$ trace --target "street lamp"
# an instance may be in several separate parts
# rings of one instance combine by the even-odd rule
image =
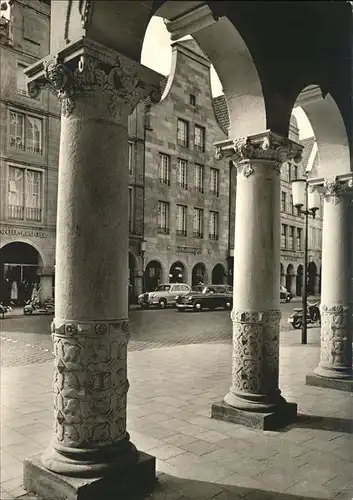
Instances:
[[[305,216],[304,233],[304,279],[302,297],[302,307],[303,311],[302,328],[302,333],[301,344],[307,344],[307,283],[308,251],[308,218],[310,214],[315,219],[316,212],[320,206],[320,196],[318,192],[309,187],[307,178],[292,180],[292,187],[293,205],[297,208],[299,212]]]

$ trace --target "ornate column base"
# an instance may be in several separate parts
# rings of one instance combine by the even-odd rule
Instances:
[[[305,384],[335,389],[353,393],[352,349],[352,344],[351,317],[348,306],[336,305],[328,307],[322,304],[321,309],[322,318],[321,327],[321,338],[320,361],[319,366],[314,370],[314,374],[307,375]]]
[[[233,310],[231,316],[233,323],[233,349],[232,386],[222,402],[212,405],[211,417],[251,427],[259,428],[263,430],[273,430],[291,423],[296,419],[297,407],[296,403],[287,403],[278,387],[279,330],[281,314],[279,310],[261,311],[245,311]]]
[[[280,404],[272,408],[272,410],[267,412],[251,411],[242,410],[229,405],[224,401],[212,405],[211,412],[211,418],[212,418],[242,425],[247,427],[256,428],[263,430],[274,430],[288,425],[296,420],[297,416],[297,404],[295,403],[287,402],[283,397]]]
[[[23,483],[26,490],[35,493],[42,498],[49,500],[96,500],[100,498],[107,500],[115,500],[118,498],[133,498],[137,495],[144,497],[152,492],[156,482],[155,463],[155,458],[143,452],[139,452],[135,463],[123,466],[117,469],[111,470],[101,477],[84,479],[55,473],[47,469],[38,458],[24,460],[24,474]]]

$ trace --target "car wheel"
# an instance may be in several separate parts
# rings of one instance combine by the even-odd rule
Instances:
[[[164,309],[166,307],[167,303],[165,299],[161,299],[159,302],[159,307],[160,309]]]
[[[232,305],[230,301],[226,301],[224,305],[224,309],[227,310],[231,309]]]
[[[33,311],[31,310],[25,310],[24,313],[26,315],[32,315],[33,313]]]
[[[202,309],[202,303],[200,301],[196,301],[194,304],[193,309],[194,307],[194,311],[201,311]]]
[[[297,329],[301,328],[302,324],[302,319],[300,318],[296,318],[293,322],[293,326],[296,330]]]

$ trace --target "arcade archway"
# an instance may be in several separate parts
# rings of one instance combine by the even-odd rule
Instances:
[[[286,286],[286,277],[284,269],[284,266],[281,262],[280,267],[280,283],[281,285]]]
[[[318,284],[317,267],[315,263],[314,262],[310,262],[308,266],[308,276],[307,289],[308,295],[315,295],[318,291]]]
[[[145,272],[145,289],[147,292],[152,291],[163,281],[163,270],[162,266],[160,262],[156,260],[152,260],[146,265]]]
[[[0,270],[1,296],[0,300],[5,303],[11,301],[17,305],[23,305],[26,301],[30,299],[34,285],[40,283],[40,277],[37,272],[42,265],[42,259],[38,251],[32,246],[26,243],[18,242],[14,242],[6,245],[0,250]]]
[[[303,266],[301,265],[299,265],[297,269],[296,286],[296,295],[298,296],[302,296],[303,288]]]
[[[129,253],[129,303],[134,303],[136,298],[135,282],[136,272],[136,259],[134,255],[130,252]]]
[[[169,271],[169,282],[172,283],[186,283],[187,281],[187,275],[185,266],[182,262],[178,261],[174,263],[173,263]]]
[[[193,267],[192,272],[192,286],[198,285],[198,284],[202,283],[207,284],[208,282],[208,278],[206,266],[202,263],[198,263]]]
[[[289,264],[287,267],[285,279],[285,286],[288,291],[294,295],[296,294],[296,290],[295,273],[294,268],[292,264]]]
[[[218,264],[216,265],[215,265],[212,271],[212,284],[225,284],[226,282],[226,272],[224,267],[222,264]]]

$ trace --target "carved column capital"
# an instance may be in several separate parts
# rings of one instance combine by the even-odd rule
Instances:
[[[313,179],[310,184],[310,188],[317,190],[322,198],[331,203],[335,205],[341,201],[343,196],[351,194],[353,197],[353,173],[349,173],[343,175],[335,176],[330,178],[328,177],[320,179]]]
[[[216,159],[220,160],[225,157],[232,159],[236,166],[239,172],[247,178],[254,172],[253,163],[255,160],[269,162],[269,165],[273,167],[278,175],[280,172],[280,168],[283,162],[293,159],[297,162],[300,162],[303,146],[287,138],[279,136],[268,130],[263,133],[251,136],[234,139],[230,139],[220,142],[214,144],[216,151],[215,153]]]
[[[53,57],[44,59],[25,71],[29,78],[28,87],[29,94],[34,98],[45,87],[54,93],[62,101],[62,112],[64,116],[69,116],[75,108],[75,102],[78,97],[87,96],[91,92],[100,92],[109,95],[108,110],[112,118],[116,116],[119,103],[127,105],[130,113],[139,101],[149,96],[152,102],[158,102],[161,97],[161,91],[159,78],[155,72],[149,69],[119,53],[110,51],[107,47],[105,54],[104,47],[99,44],[84,40],[72,56],[60,52]]]

